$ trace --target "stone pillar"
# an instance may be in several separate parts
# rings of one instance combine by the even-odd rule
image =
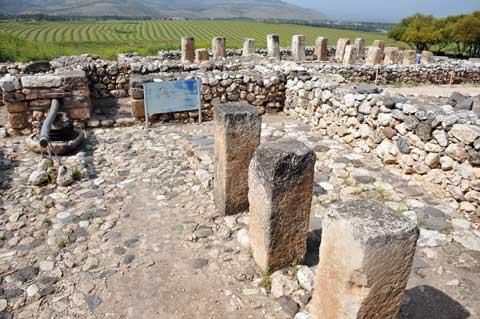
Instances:
[[[242,56],[247,56],[255,54],[255,39],[251,38],[248,38],[244,40]]]
[[[400,52],[398,47],[386,47],[384,51],[385,58],[384,59],[384,64],[390,65],[388,64],[399,64],[400,58]]]
[[[317,60],[322,61],[327,61],[328,59],[328,38],[324,37],[319,37],[316,39],[315,48],[315,53],[317,57]]]
[[[232,215],[241,213],[247,210],[249,206],[248,197],[248,170],[251,159],[257,147],[260,143],[261,125],[261,118],[257,108],[244,103],[237,104],[224,104],[215,107],[214,116],[214,200],[217,208],[223,215]]]
[[[337,44],[336,49],[335,60],[342,63],[344,55],[346,46],[350,44],[350,40],[347,38],[339,38]]]
[[[312,198],[313,182],[315,159],[315,153],[298,140],[284,140],[263,144],[256,151],[250,165],[249,172],[249,200],[250,206],[249,237],[254,259],[263,270],[272,272],[287,266],[294,262],[302,263],[306,255],[306,242]]]
[[[294,35],[292,38],[292,54],[294,61],[299,62],[301,62],[305,61],[305,39],[304,35]]]
[[[195,39],[192,37],[182,37],[181,41],[181,45],[182,57],[181,55],[182,62],[189,62],[193,63],[195,59]]]
[[[327,318],[336,319],[347,319],[396,318],[399,310],[412,266],[416,243],[419,233],[418,227],[408,220],[392,210],[380,204],[363,200],[355,200],[339,204],[327,213],[322,223],[322,238],[316,284],[313,295],[312,319],[319,319]]]
[[[195,63],[209,62],[209,53],[207,49],[196,49],[195,52]]]
[[[414,50],[406,50],[404,51],[403,52],[403,65],[409,65],[416,64],[416,51]]]
[[[380,48],[383,51],[385,48],[385,42],[382,40],[375,40],[372,45],[372,46]]]
[[[219,58],[226,58],[226,39],[223,37],[214,37],[212,41],[212,45],[213,59],[215,60]]]
[[[364,58],[365,50],[365,42],[363,38],[358,38],[356,39],[355,40],[355,45],[357,48],[357,53],[358,59],[362,59]]]
[[[380,48],[372,46],[371,48],[370,46],[367,55],[366,62],[364,62],[368,65],[376,65],[381,64],[383,57],[383,52]]]
[[[433,60],[434,54],[432,52],[428,51],[423,51],[421,55],[421,64],[429,64],[433,62]]]
[[[356,63],[357,61],[357,55],[358,57],[357,49],[356,45],[347,45],[345,49],[343,64],[347,65],[351,65]]]
[[[268,57],[272,57],[280,59],[281,55],[280,56],[280,51],[279,36],[275,34],[270,34],[268,35],[267,36],[267,47]]]

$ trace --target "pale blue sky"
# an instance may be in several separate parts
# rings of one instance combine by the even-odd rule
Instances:
[[[383,19],[391,20],[396,19],[413,14],[418,12],[432,14],[436,16],[444,16],[480,10],[480,0],[398,0],[394,1],[390,0],[285,0],[285,1],[305,7],[313,8],[327,15],[342,18],[366,18],[370,20]]]

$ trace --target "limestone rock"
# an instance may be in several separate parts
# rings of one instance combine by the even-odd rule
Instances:
[[[41,186],[47,184],[49,180],[47,172],[42,170],[39,170],[32,172],[29,178],[29,183],[35,186]]]

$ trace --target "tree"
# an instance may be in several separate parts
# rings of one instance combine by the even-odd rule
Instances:
[[[427,50],[429,47],[437,42],[434,37],[435,31],[434,18],[430,15],[415,14],[415,15],[404,19],[389,32],[389,37],[395,40],[405,42],[411,46],[415,47],[419,51]]]

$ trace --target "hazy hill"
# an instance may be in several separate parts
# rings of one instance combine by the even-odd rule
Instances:
[[[278,0],[151,0],[0,0],[0,13],[9,15],[32,14],[65,15],[96,16],[156,17],[165,18],[169,17],[192,18],[235,18],[239,17],[246,18],[279,19],[314,20],[322,19],[322,14],[311,9],[306,9]]]

